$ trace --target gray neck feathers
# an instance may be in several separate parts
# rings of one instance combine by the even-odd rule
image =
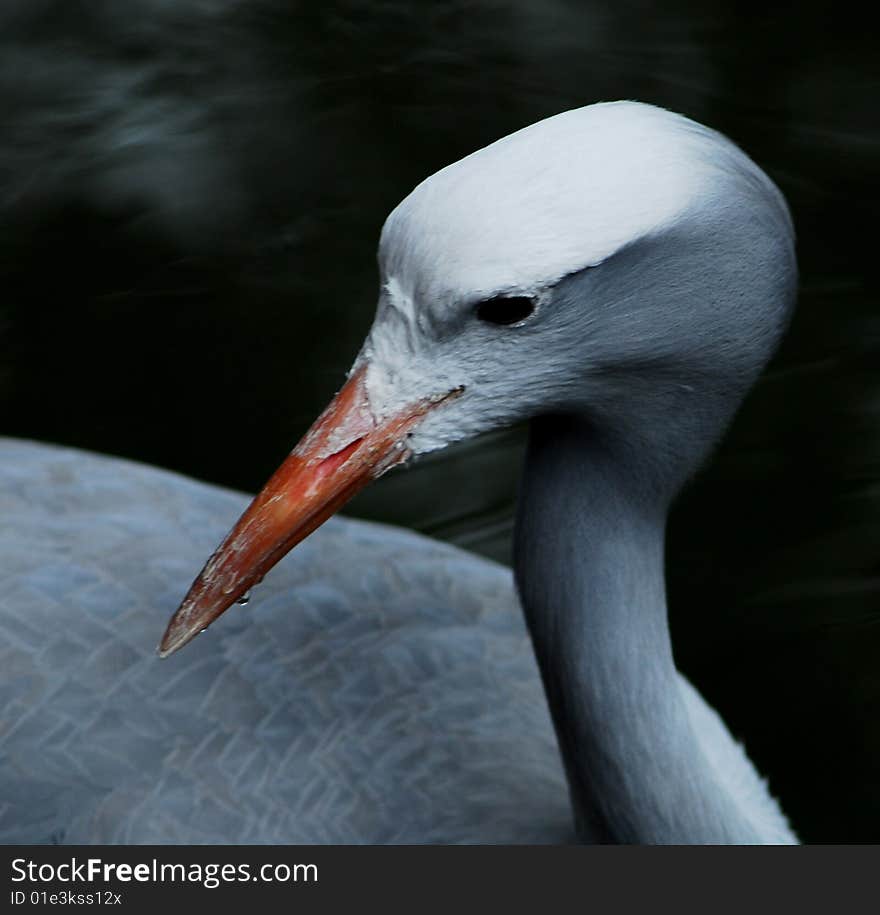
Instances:
[[[584,420],[549,416],[533,423],[519,508],[516,543],[517,582],[542,674],[567,771],[580,836],[591,841],[629,843],[753,843],[758,838],[705,759],[693,731],[673,660],[667,616],[663,576],[666,503],[630,472],[621,456],[603,444]]]

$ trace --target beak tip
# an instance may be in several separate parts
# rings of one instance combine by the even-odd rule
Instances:
[[[174,625],[175,620],[172,620],[156,650],[160,659],[164,659],[169,657],[187,644],[199,632],[189,632],[185,629]]]

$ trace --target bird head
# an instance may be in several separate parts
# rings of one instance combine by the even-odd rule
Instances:
[[[613,438],[641,451],[672,490],[709,449],[775,348],[790,318],[796,278],[792,224],[783,198],[767,176],[729,140],[691,120],[648,105],[621,101],[569,111],[525,128],[443,169],[422,182],[389,214],[379,245],[380,289],[376,318],[343,388],[260,493],[206,565],[167,629],[159,652],[165,656],[183,645],[244,594],[286,553],[374,478],[411,457],[490,430],[545,414],[579,413]]]

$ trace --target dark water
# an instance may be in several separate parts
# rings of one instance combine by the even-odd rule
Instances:
[[[875,32],[844,4],[746,5],[736,2],[615,3],[535,2],[338,2],[300,6],[281,2],[7,0],[0,9],[0,341],[1,432],[121,454],[243,489],[258,488],[338,386],[370,322],[376,294],[375,245],[384,214],[426,174],[505,133],[557,111],[603,99],[636,98],[677,110],[730,134],[773,176],[792,204],[799,236],[802,288],[798,316],[780,355],[745,407],[715,462],[688,491],[672,518],[669,551],[670,596],[678,661],[746,742],[805,840],[859,842],[880,839],[880,326],[873,216],[880,187]],[[406,524],[505,560],[523,433],[496,436],[385,478],[353,505],[352,513]]]

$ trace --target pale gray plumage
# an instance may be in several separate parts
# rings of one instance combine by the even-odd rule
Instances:
[[[355,366],[368,394],[357,424],[381,423],[418,399],[434,405],[406,441],[415,454],[511,422],[534,417],[517,527],[517,584],[558,734],[580,841],[651,842],[789,842],[795,838],[760,778],[720,721],[676,671],[669,641],[663,578],[664,525],[670,501],[706,456],[777,344],[791,315],[796,279],[792,229],[785,203],[768,178],[728,140],[686,119],[643,105],[622,102],[565,113],[506,138],[427,179],[388,218],[380,250],[382,289],[376,321]],[[339,520],[316,535],[261,586],[258,606],[165,666],[147,656],[157,620],[240,507],[236,496],[145,468],[9,443],[3,556],[11,556],[3,622],[15,696],[0,746],[12,798],[2,812],[7,836],[25,822],[33,840],[232,841],[564,841],[574,836],[547,706],[506,571],[409,534]],[[481,296],[532,296],[538,308],[517,327],[488,327],[473,311]],[[359,446],[343,428],[326,457]]]
[[[154,651],[162,625],[197,567],[247,502],[245,496],[144,466],[67,449],[0,439],[0,690],[0,843],[217,843],[560,842],[573,838],[558,752],[508,569],[419,536],[379,525],[340,519],[329,521],[254,592],[253,600],[171,660],[161,661]]]
[[[553,843],[574,841],[571,813],[553,730],[508,569],[394,527],[332,519],[269,576],[250,602],[169,662],[155,656],[156,634],[189,576],[245,504],[245,496],[131,462],[35,443],[0,438],[0,554],[4,558],[0,606],[0,843]],[[761,787],[715,715],[682,678],[684,699],[706,746],[731,759],[744,793],[762,799]]]

